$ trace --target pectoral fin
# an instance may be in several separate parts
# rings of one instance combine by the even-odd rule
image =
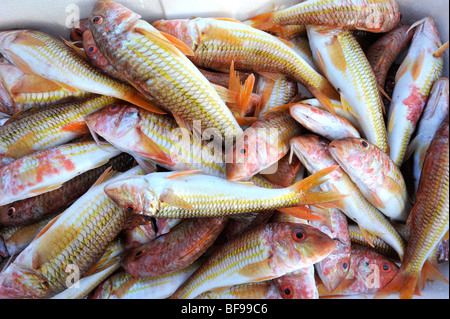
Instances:
[[[194,207],[183,199],[177,195],[170,189],[166,189],[163,194],[161,194],[160,198],[159,198],[162,203],[165,203],[169,205],[183,209],[192,210],[194,209]]]

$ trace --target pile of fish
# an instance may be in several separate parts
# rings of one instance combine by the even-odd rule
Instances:
[[[449,79],[442,77],[447,42],[443,44],[432,16],[404,26],[396,0],[307,0],[288,8],[266,12],[244,21],[218,17],[149,21],[117,2],[98,0],[89,17],[71,30],[70,39],[58,39],[35,29],[0,30],[0,298],[200,298],[311,299],[370,294],[380,299],[397,292],[400,298],[414,298],[430,281],[447,280],[439,271],[439,263],[448,262],[449,196]]]

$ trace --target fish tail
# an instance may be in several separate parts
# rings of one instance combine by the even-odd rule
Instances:
[[[446,283],[449,284],[448,280],[433,264],[428,261],[426,261],[423,266],[422,268],[420,280],[420,288],[423,289],[425,285],[427,280],[436,281],[441,281]]]
[[[298,218],[310,221],[322,221],[325,219],[319,215],[315,215],[313,211],[305,207],[289,207],[287,208],[281,208],[277,210],[281,212],[292,216],[296,218]]]
[[[328,180],[324,177],[331,173],[339,167],[338,165],[334,165],[327,168],[323,169],[308,177],[300,181],[289,187],[292,191],[298,194],[299,205],[310,205],[320,203],[337,201],[347,196],[334,191],[312,191],[317,187]]]
[[[420,295],[418,283],[419,283],[420,272],[410,272],[402,268],[400,268],[395,277],[383,288],[374,296],[378,299],[386,297],[393,293],[399,293],[400,299],[412,299],[414,294]]]

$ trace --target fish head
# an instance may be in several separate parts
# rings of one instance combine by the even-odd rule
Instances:
[[[90,30],[86,30],[83,34],[82,43],[83,41],[83,48],[86,54],[90,60],[93,60],[98,61],[99,57],[104,59],[103,55],[100,52],[96,43],[95,42],[92,32]]]
[[[113,294],[113,285],[111,281],[113,277],[107,279],[93,290],[88,296],[87,299],[110,299],[110,298]]]
[[[321,123],[318,122],[321,114],[326,114],[326,111],[314,107],[306,104],[298,103],[290,107],[290,113],[293,118],[303,125],[308,124],[313,127],[320,125]]]
[[[112,199],[116,204],[130,213],[154,216],[159,210],[160,201],[153,190],[149,182],[141,176],[137,176],[133,177],[127,177],[123,179],[119,179],[108,184],[103,188],[108,197]]]
[[[74,42],[79,41],[83,41],[84,37],[84,32],[88,30],[89,28],[89,21],[88,19],[84,19],[80,21],[78,26],[77,27],[73,27],[70,33],[70,40]]]
[[[273,281],[283,299],[317,299],[317,291],[314,276],[314,269],[310,269],[314,266],[309,266],[287,274],[283,276],[273,279]]]
[[[105,107],[100,110],[86,116],[85,121],[89,128],[90,128],[96,133],[108,140],[115,140],[124,136],[138,124],[139,118],[139,112],[138,108],[130,105],[114,103]]]
[[[29,212],[34,206],[36,204],[31,201],[16,201],[18,202],[11,203],[0,207],[0,225],[17,225],[29,218]]]
[[[326,234],[311,226],[303,224],[291,223],[278,223],[279,230],[274,234],[273,259],[276,265],[282,265],[287,268],[288,272],[311,265],[320,261],[329,255],[336,247],[335,241]]]
[[[12,263],[9,267],[0,274],[0,299],[34,299],[43,298],[47,296],[51,288],[47,280],[41,275],[38,272],[27,269],[16,264]]]
[[[192,49],[194,50],[200,42],[201,33],[198,28],[195,20],[185,19],[180,19],[166,20],[163,19],[155,21],[151,25],[161,32],[169,34],[177,38],[186,44]]]
[[[321,280],[324,285],[325,289],[329,292],[334,291],[346,277],[349,271],[350,267],[350,249],[347,251],[339,251],[338,252],[338,248],[320,262],[316,264],[317,273]],[[335,240],[339,242],[336,238]],[[339,246],[339,243],[336,245]]]
[[[422,37],[428,40],[432,43],[434,50],[442,46],[442,43],[439,32],[435,23],[434,18],[430,17],[426,17],[412,24],[411,28],[416,27],[414,34],[411,41],[414,42],[417,38]],[[436,52],[430,52],[432,54]]]
[[[124,32],[130,29],[134,26],[135,22],[139,20],[141,16],[122,5],[118,3],[106,0],[98,0],[94,7],[89,18],[89,28],[96,39],[100,34],[102,35],[111,34],[119,36]]]
[[[272,164],[277,162],[284,154],[278,147],[277,138],[276,134],[272,134],[264,128],[256,128],[250,127],[239,137],[232,149],[230,149],[226,155],[226,174],[227,180],[234,181],[247,180],[254,175],[268,167]]]

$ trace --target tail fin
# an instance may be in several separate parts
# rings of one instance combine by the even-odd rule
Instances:
[[[298,193],[298,198],[299,202],[298,205],[310,205],[320,203],[337,201],[347,196],[334,191],[330,192],[326,191],[311,191],[329,179],[322,178],[331,173],[339,167],[339,165],[334,165],[327,168],[323,169],[308,177],[300,181],[289,187],[293,192]]]
[[[411,299],[415,293],[419,295],[418,286],[420,272],[414,273],[409,273],[404,268],[400,268],[395,277],[383,288],[374,296],[378,299],[385,298],[391,294],[398,292],[401,299]]]
[[[324,218],[313,213],[315,212],[305,207],[290,207],[288,208],[282,208],[277,210],[281,212],[292,216],[298,218],[310,221],[320,221],[324,220]]]

